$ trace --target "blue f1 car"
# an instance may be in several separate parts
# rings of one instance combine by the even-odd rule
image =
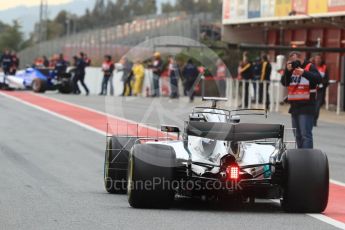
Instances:
[[[73,89],[72,77],[70,73],[57,74],[53,69],[47,68],[28,68],[18,72],[14,75],[10,75],[6,76],[4,74],[0,74],[0,84],[2,88],[9,89],[31,89],[37,93],[43,93],[48,90],[57,90],[61,93],[66,94],[72,93]]]

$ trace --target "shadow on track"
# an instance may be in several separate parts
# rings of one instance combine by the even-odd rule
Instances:
[[[281,213],[283,212],[280,206],[280,204],[272,202],[268,200],[260,200],[254,204],[248,203],[242,203],[227,201],[204,201],[196,199],[183,198],[179,198],[175,200],[172,208],[173,210],[186,211],[199,211],[234,212],[258,213],[265,213],[269,214],[276,213]]]
[[[258,200],[255,204],[247,203],[243,203],[227,201],[203,201],[199,199],[183,198],[176,198],[171,209],[165,210],[165,209],[161,211],[182,211],[189,212],[189,211],[220,212],[226,213],[227,212],[246,213],[250,213],[271,214],[284,213],[281,208],[280,204],[267,200]],[[116,195],[108,194],[111,196],[115,196],[119,198],[127,203],[127,195]],[[141,210],[146,210],[144,209],[138,209]]]

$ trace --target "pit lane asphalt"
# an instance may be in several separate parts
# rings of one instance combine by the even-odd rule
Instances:
[[[130,208],[125,195],[110,195],[105,192],[103,186],[103,168],[105,137],[76,125],[4,97],[0,95],[0,223],[0,229],[138,229],[275,229],[336,229],[332,226],[303,214],[286,214],[281,211],[279,205],[270,202],[257,204],[240,208],[220,208],[211,204],[202,204],[187,200],[178,200],[171,210],[138,210]],[[125,101],[116,97],[105,106],[105,99],[97,96],[84,97],[47,94],[47,96],[56,98],[82,105],[102,111],[111,111],[114,107],[114,112],[129,119],[147,123],[163,123],[183,125],[183,120],[190,111],[191,106],[186,102],[172,102],[165,98],[153,101],[149,99],[130,99]],[[317,147],[326,151],[330,159],[332,178],[344,182],[344,173],[340,171],[345,165],[343,154],[344,142],[344,126],[321,123],[319,128],[315,131]],[[289,123],[288,117],[272,114],[270,122],[276,122]],[[155,109],[164,109],[165,113],[158,115]]]
[[[150,99],[144,98],[136,98],[106,97],[94,96],[90,97],[78,96],[64,95],[53,93],[45,95],[59,100],[65,101],[115,115],[121,117],[138,122],[147,123],[153,126],[160,128],[160,124],[178,125],[183,131],[184,122],[192,110],[196,106],[209,106],[211,103],[204,103],[197,99],[195,103],[191,104],[185,97],[178,100],[170,100],[167,98]],[[345,183],[345,124],[334,123],[319,121],[318,127],[314,128],[314,148],[322,150],[328,155],[330,163],[330,177],[335,180]],[[290,116],[285,115],[278,113],[270,113],[266,119],[264,116],[241,116],[241,122],[256,122],[284,124],[286,128],[291,128],[291,120]],[[294,140],[291,130],[286,130],[287,141]]]

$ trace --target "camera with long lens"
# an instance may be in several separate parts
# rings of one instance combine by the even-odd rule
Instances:
[[[293,70],[294,70],[302,66],[302,63],[298,60],[291,62],[291,66]]]

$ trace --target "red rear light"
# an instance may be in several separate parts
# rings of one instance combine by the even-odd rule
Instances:
[[[232,166],[228,166],[226,170],[227,175],[227,179],[230,180],[237,180],[239,179],[239,175],[240,169],[238,165],[230,165]]]

